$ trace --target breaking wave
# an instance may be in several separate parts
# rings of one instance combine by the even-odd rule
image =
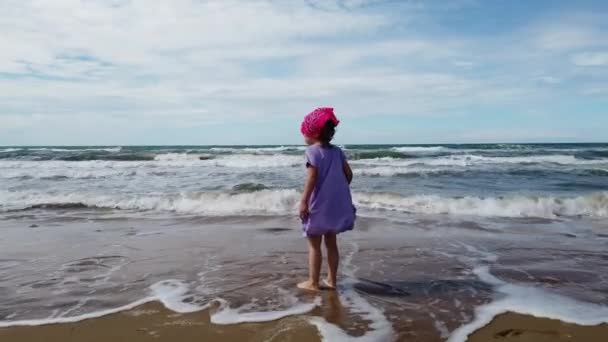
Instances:
[[[259,191],[243,192],[205,192],[162,195],[120,196],[99,196],[84,194],[52,194],[24,192],[0,192],[0,211],[21,210],[37,208],[64,208],[68,207],[79,208],[83,207],[151,211],[168,211],[184,214],[212,216],[290,215],[295,213],[300,194],[295,189],[284,189],[276,190],[264,189]],[[443,197],[435,195],[426,195],[406,196],[384,193],[354,193],[355,204],[360,208],[368,211],[383,210],[425,214],[461,215],[489,217],[553,218],[582,216],[589,217],[608,217],[608,192],[599,192],[575,197],[544,197],[517,195],[505,197]]]

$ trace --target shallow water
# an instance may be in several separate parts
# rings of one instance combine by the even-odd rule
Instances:
[[[221,304],[212,322],[219,324],[270,320],[293,314],[319,315],[314,310],[322,310],[325,317],[311,320],[327,340],[345,339],[349,336],[363,336],[363,340],[375,341],[416,339],[428,341],[445,340],[458,328],[475,320],[475,309],[511,296],[515,306],[503,309],[552,313],[556,299],[564,301],[564,319],[588,319],[591,312],[597,320],[608,319],[608,258],[605,252],[608,239],[597,235],[591,225],[579,224],[576,237],[552,231],[544,224],[529,224],[525,230],[472,226],[469,222],[433,217],[398,223],[380,219],[361,219],[361,229],[341,237],[342,269],[339,294],[330,302],[319,303],[315,295],[302,294],[294,285],[306,275],[306,246],[289,219],[250,217],[225,219],[221,223],[198,219],[167,220],[163,219],[41,221],[26,219],[4,221],[0,243],[5,257],[0,264],[1,326],[9,326],[32,320],[29,324],[69,321],[71,317],[88,317],[101,311],[117,308],[152,297],[176,312],[190,312]],[[526,289],[535,289],[534,302],[519,303],[519,295]],[[502,292],[504,284],[521,287]],[[30,222],[37,222],[38,227],[29,228]],[[587,314],[578,318],[581,310],[581,306]],[[496,284],[493,276],[505,283]]]
[[[354,196],[360,215],[356,230],[341,237],[342,267],[338,295],[319,297],[298,292],[294,285],[306,275],[306,250],[294,212],[303,175],[301,147],[197,147],[16,149],[0,148],[0,327],[76,320],[122,309],[151,300],[159,300],[172,311],[191,312],[212,306],[214,324],[271,320],[290,315],[307,316],[325,340],[385,341],[390,340],[458,341],[499,313],[508,310],[584,324],[608,321],[608,203],[607,190],[608,145],[589,145],[362,146],[346,147],[355,171]]]

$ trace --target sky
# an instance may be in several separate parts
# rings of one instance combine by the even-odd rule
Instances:
[[[354,0],[0,0],[0,145],[178,145],[233,144],[297,144],[303,141],[298,129],[303,116],[318,106],[333,106],[341,121],[335,141],[342,143],[415,143],[558,142],[607,142],[608,138],[608,1],[594,1]]]

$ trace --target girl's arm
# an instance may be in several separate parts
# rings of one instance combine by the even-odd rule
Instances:
[[[344,160],[343,166],[343,170],[349,185],[351,184],[353,177],[353,173],[348,161]]]
[[[301,198],[299,211],[301,219],[307,219],[309,212],[308,204],[316,183],[317,175],[317,168],[310,166],[307,169],[307,178],[305,184],[304,190]]]

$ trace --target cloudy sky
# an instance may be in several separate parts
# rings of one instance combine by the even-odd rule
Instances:
[[[318,106],[334,106],[342,122],[338,135],[339,143],[422,143],[584,141],[608,141],[608,1],[489,1],[305,0],[0,0],[0,145],[245,144],[283,144],[300,143],[299,124],[303,115]]]

